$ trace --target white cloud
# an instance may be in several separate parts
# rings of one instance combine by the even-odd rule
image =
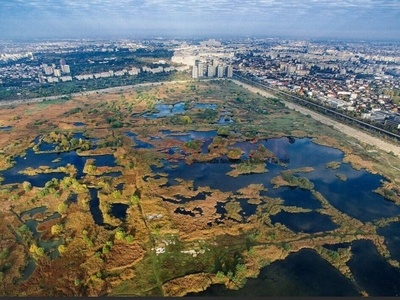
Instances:
[[[364,27],[366,31],[376,31],[385,26],[400,30],[400,0],[300,0],[152,0],[0,0],[0,35],[4,28],[13,28],[9,23],[20,27],[20,31],[25,27],[34,27],[34,19],[38,22],[49,19],[48,29],[58,22],[72,23],[64,26],[74,28],[87,25],[92,28],[114,29],[123,28],[152,28],[188,30],[192,28],[198,30],[205,28],[214,32],[231,30],[233,32],[249,32],[253,31],[262,32],[260,28],[264,28],[270,32],[278,31],[295,32],[310,32],[338,30]]]

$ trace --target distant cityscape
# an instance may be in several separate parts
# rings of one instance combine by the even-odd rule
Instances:
[[[192,40],[157,38],[156,39],[103,41],[78,40],[72,41],[17,44],[5,43],[0,46],[0,90],[6,94],[15,91],[23,98],[24,92],[20,87],[37,87],[41,85],[96,80],[102,78],[124,78],[135,77],[142,73],[152,74],[178,72],[186,75],[194,80],[200,80],[204,78],[232,78],[236,73],[280,90],[311,99],[355,117],[360,117],[395,129],[400,129],[400,114],[398,110],[400,99],[400,45],[392,43],[288,40],[269,38],[226,39]],[[130,57],[144,51],[152,53],[161,49],[166,52],[157,59],[140,58],[135,60]],[[72,58],[81,54],[80,60]],[[29,93],[24,94],[29,98]]]

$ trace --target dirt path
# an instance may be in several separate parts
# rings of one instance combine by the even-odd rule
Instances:
[[[306,115],[310,115],[314,119],[324,124],[328,125],[332,125],[334,128],[347,135],[355,138],[362,142],[375,146],[380,149],[386,152],[392,152],[399,157],[400,153],[400,147],[392,144],[354,128],[334,120],[308,109],[296,104],[282,100],[281,101],[289,108],[295,110]],[[231,80],[235,83],[246,88],[251,91],[257,93],[257,92],[264,96],[276,98],[275,96],[259,88],[254,87],[243,83],[236,80]]]

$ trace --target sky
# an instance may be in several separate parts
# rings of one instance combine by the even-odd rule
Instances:
[[[0,39],[53,38],[78,38],[125,37],[129,38],[153,36],[180,37],[287,37],[389,40],[400,39],[400,0],[287,0],[283,1],[271,0],[72,0],[0,0]]]

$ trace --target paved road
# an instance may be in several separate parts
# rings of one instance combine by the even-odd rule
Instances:
[[[310,115],[313,119],[317,120],[327,125],[331,125],[339,131],[357,139],[368,144],[373,145],[382,150],[386,152],[392,152],[399,157],[400,153],[400,147],[387,142],[381,139],[372,136],[362,131],[341,123],[332,119],[296,104],[282,100],[281,101],[289,108],[295,110],[301,113],[306,115]],[[256,93],[258,92],[262,95],[268,97],[276,97],[271,94],[259,88],[245,84],[236,80],[231,80],[239,85],[244,87],[251,91]]]
[[[122,90],[127,90],[138,87],[153,86],[164,84],[168,84],[183,83],[188,81],[184,80],[182,81],[173,81],[155,82],[143,83],[134,85],[122,86],[108,88],[88,91],[76,93],[71,94],[72,97],[84,95],[89,95],[99,93],[113,93],[118,92]],[[44,97],[16,100],[0,101],[0,106],[14,105],[26,103],[33,103],[45,101],[50,100],[60,99],[70,95],[60,95],[56,96]]]

